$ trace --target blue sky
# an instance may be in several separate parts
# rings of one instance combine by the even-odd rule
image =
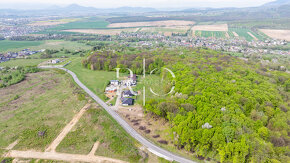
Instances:
[[[0,8],[26,8],[30,6],[35,7],[41,7],[49,5],[66,5],[74,3],[85,6],[89,6],[99,8],[112,8],[125,6],[136,7],[143,7],[166,8],[179,8],[202,7],[212,7],[216,8],[221,7],[245,7],[258,6],[268,2],[275,1],[273,0],[40,0],[4,0],[0,0]]]

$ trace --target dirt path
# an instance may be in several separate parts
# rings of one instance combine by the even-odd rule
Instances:
[[[94,156],[95,153],[99,146],[100,142],[98,140],[94,145],[92,149],[88,155],[90,156]]]
[[[83,108],[82,108],[78,114],[76,114],[69,124],[67,124],[60,134],[58,136],[49,146],[45,151],[47,152],[52,151],[54,152],[56,148],[64,138],[70,131],[75,125],[79,120],[85,112],[90,106],[90,104],[85,105]]]
[[[10,150],[14,148],[15,144],[16,146],[18,142],[18,140],[15,141],[9,145],[9,146],[4,149],[9,150]]]
[[[118,110],[118,108],[121,102],[121,95],[124,88],[122,87],[124,86],[120,86],[120,88],[118,90],[116,96],[117,94],[117,97],[116,102],[114,107],[113,105],[113,109],[115,110]]]
[[[115,159],[99,156],[92,156],[73,154],[68,154],[52,152],[44,152],[26,151],[21,151],[11,150],[11,151],[7,153],[5,157],[19,158],[23,158],[27,159],[32,158],[36,159],[53,160],[57,160],[71,162],[84,162],[101,163],[105,163],[103,162],[110,163],[125,163],[125,161],[123,161]]]

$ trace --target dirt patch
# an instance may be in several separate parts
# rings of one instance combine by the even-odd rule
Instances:
[[[230,38],[230,37],[227,31],[225,34],[226,38]]]
[[[266,29],[260,29],[260,31],[266,34],[266,35],[275,39],[278,39],[290,41],[290,30],[282,30]]]
[[[252,33],[248,32],[247,32],[249,35],[257,41],[258,40]]]
[[[226,31],[224,32],[228,31],[228,25],[226,24],[217,24],[215,25],[199,25],[193,26],[192,31]]]
[[[126,120],[128,124],[129,124],[137,131],[141,134],[152,140],[157,141],[155,142],[162,141],[160,142],[166,141],[168,145],[174,147],[174,146],[171,142],[170,131],[170,127],[169,123],[165,120],[160,118],[157,118],[151,115],[144,115],[144,112],[141,106],[135,105],[137,106],[129,107],[120,107],[117,112]]]
[[[164,140],[159,140],[161,141],[157,141],[162,144],[166,144],[167,146],[168,142]]]
[[[79,29],[63,30],[66,32],[75,32],[80,33],[93,34],[108,35],[117,35],[121,33],[122,32],[135,32],[139,29],[137,28],[129,28],[127,29],[108,29],[104,30],[100,29],[101,30],[97,29]]]
[[[186,26],[195,24],[195,22],[191,21],[174,20],[169,20],[167,21],[159,21],[143,22],[137,22],[121,23],[114,23],[109,25],[108,27],[114,28],[129,27],[144,27],[153,26],[158,27],[165,26],[169,27],[170,26]]]
[[[239,37],[239,36],[236,32],[232,32],[235,37]]]

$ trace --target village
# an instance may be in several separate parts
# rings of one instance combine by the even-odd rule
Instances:
[[[26,49],[22,50],[18,52],[8,52],[4,54],[1,54],[0,52],[0,63],[10,61],[8,60],[19,58],[27,58],[31,55],[41,52],[42,52],[46,51],[44,49],[36,51],[34,51],[29,49]]]
[[[111,80],[105,90],[105,93],[106,97],[110,99],[109,102],[116,99],[116,101],[115,106],[112,106],[111,102],[109,105],[110,105],[117,111],[120,104],[123,106],[130,106],[134,105],[134,103],[138,94],[138,93],[132,90],[131,88],[136,86],[137,84],[137,76],[136,74],[132,74],[127,77],[123,77],[122,80]]]
[[[155,46],[160,46],[160,45],[164,46],[173,47],[181,46],[190,47],[199,47],[208,48],[214,50],[218,50],[228,52],[250,54],[269,54],[286,55],[290,55],[290,50],[284,50],[274,47],[280,47],[287,46],[288,42],[284,40],[272,39],[267,39],[263,41],[261,40],[256,40],[248,41],[239,37],[233,38],[200,37],[196,36],[192,37],[182,36],[173,36],[169,37],[159,33],[144,33],[146,32],[128,33],[123,32],[116,37],[123,45],[135,47],[144,47],[151,48]],[[130,42],[134,42],[135,45],[130,44]],[[131,41],[135,39],[137,41]]]

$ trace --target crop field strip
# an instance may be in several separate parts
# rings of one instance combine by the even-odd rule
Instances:
[[[255,32],[250,29],[244,28],[229,28],[229,33],[231,37],[240,37],[244,38],[248,41],[256,40],[254,39],[256,38],[258,40],[263,40],[265,37],[264,36],[259,34],[260,33]]]

